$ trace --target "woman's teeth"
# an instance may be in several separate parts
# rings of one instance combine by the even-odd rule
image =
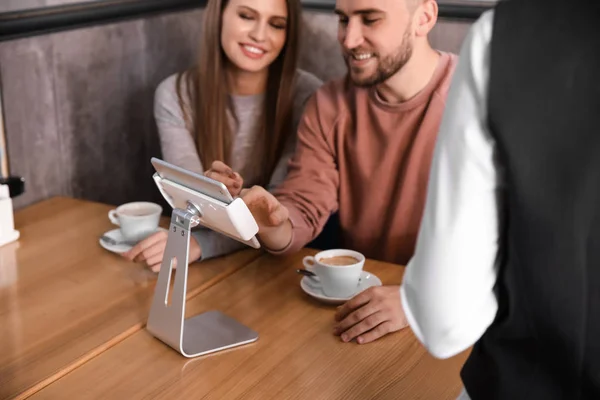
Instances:
[[[255,54],[263,54],[264,52],[264,51],[256,47],[247,45],[242,46],[249,52]]]

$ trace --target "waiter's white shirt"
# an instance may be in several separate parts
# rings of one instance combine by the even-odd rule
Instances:
[[[427,198],[414,256],[407,266],[401,290],[401,298],[407,319],[416,336],[434,357],[447,358],[461,352],[473,345],[484,333],[495,317],[498,307],[493,288],[497,278],[497,259],[499,235],[499,215],[503,211],[498,194],[503,188],[501,169],[495,160],[495,144],[487,126],[487,86],[489,73],[490,47],[493,24],[493,11],[487,11],[472,27],[463,44],[458,65],[453,78],[432,162]]]

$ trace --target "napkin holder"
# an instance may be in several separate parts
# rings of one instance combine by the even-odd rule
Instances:
[[[189,238],[193,227],[203,224],[243,242],[249,242],[258,233],[258,227],[242,199],[235,199],[230,205],[156,174],[153,178],[163,196],[173,208],[166,247],[147,324],[147,330],[154,336],[188,358],[209,354],[253,342],[258,339],[258,334],[220,311],[210,311],[185,319],[186,294],[189,254]],[[171,272],[176,265],[175,281],[171,289]]]
[[[16,241],[20,237],[19,231],[14,229],[14,220],[12,199],[11,199],[8,185],[4,185],[0,184],[0,246]]]

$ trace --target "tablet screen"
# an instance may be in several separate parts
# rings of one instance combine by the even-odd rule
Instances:
[[[230,204],[233,199],[226,187],[223,183],[217,181],[207,177],[184,169],[157,158],[152,158],[151,162],[157,172],[163,179],[167,179],[171,181],[196,191],[220,201],[226,204]]]

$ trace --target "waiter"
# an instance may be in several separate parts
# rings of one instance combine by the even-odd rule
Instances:
[[[444,359],[474,346],[461,374],[465,387],[461,399],[600,399],[600,79],[600,1],[594,0],[503,1],[474,24],[464,43],[435,150],[426,205],[414,256],[408,265],[400,295],[411,328],[433,355]]]

